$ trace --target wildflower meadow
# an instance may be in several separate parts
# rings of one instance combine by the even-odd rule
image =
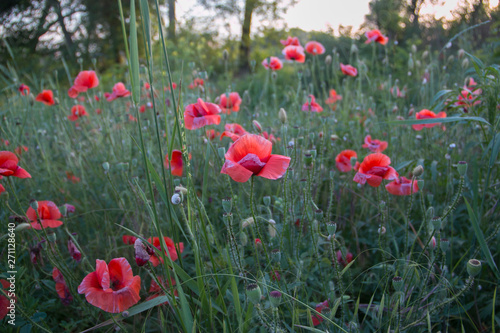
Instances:
[[[247,67],[242,69],[238,43],[209,44],[202,33],[184,32],[174,44],[168,37],[158,1],[117,1],[116,25],[121,44],[121,62],[104,67],[101,55],[70,57],[61,52],[30,68],[8,38],[0,38],[5,57],[0,62],[0,315],[2,332],[443,332],[500,332],[500,318],[497,297],[500,218],[500,79],[498,26],[493,19],[463,25],[441,42],[422,37],[399,41],[382,27],[367,25],[360,34],[339,37],[284,28],[273,30],[251,42]],[[485,27],[497,32],[477,45],[478,31]]]

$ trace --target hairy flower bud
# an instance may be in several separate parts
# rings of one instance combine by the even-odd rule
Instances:
[[[280,108],[279,113],[278,115],[280,120],[282,124],[285,124],[287,121],[287,114],[285,109],[284,108]]]

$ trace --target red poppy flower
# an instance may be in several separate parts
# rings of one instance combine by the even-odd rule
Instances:
[[[458,97],[458,101],[454,104],[457,106],[463,107],[464,112],[468,113],[468,109],[472,107],[481,103],[481,101],[477,99],[480,94],[482,93],[482,89],[477,89],[473,91],[467,87],[464,87],[459,96]]]
[[[152,278],[150,287],[149,292],[151,294],[150,296],[146,298],[146,301],[165,295],[162,288],[158,284],[154,279],[153,280]],[[174,278],[171,278],[170,283],[170,285],[168,282],[164,282],[162,278],[158,277],[159,282],[162,284],[165,289],[169,289],[171,285],[172,286],[176,286],[176,282]],[[174,295],[178,297],[178,293],[177,290],[174,290]],[[168,301],[167,301],[160,305],[165,305],[169,303]]]
[[[339,249],[336,253],[337,258],[337,262],[344,267],[348,264],[352,262],[353,258],[353,254],[349,252],[346,254],[345,259],[345,261],[341,251]]]
[[[68,171],[66,171],[66,175],[67,179],[71,181],[74,185],[75,184],[79,182],[80,182],[80,178],[75,176],[72,172]]]
[[[4,146],[9,146],[10,145],[10,141],[9,140],[1,139],[0,138],[0,142],[2,142],[2,144],[6,145]]]
[[[42,92],[38,94],[35,100],[39,102],[41,102],[49,106],[55,104],[55,101],[53,97],[53,92],[50,90],[43,90]]]
[[[68,118],[70,121],[75,121],[84,116],[88,116],[88,114],[85,109],[84,106],[80,105],[74,105],[71,110],[71,114],[72,113]]]
[[[336,102],[342,100],[342,96],[337,94],[338,93],[334,90],[336,89],[330,89],[329,94],[329,96],[325,101],[326,104],[329,105],[335,104]]]
[[[305,46],[305,51],[310,54],[313,55],[320,55],[325,53],[325,47],[320,43],[316,41],[309,41]]]
[[[270,69],[274,71],[280,70],[283,66],[283,65],[280,59],[276,57],[268,57],[262,61],[262,65],[267,69]]]
[[[355,151],[351,150],[343,150],[335,157],[336,165],[337,169],[342,172],[348,172],[352,170],[351,159],[353,157],[357,158],[357,154]]]
[[[381,141],[377,139],[371,140],[371,135],[367,135],[364,140],[364,144],[361,147],[366,148],[375,153],[379,153],[382,152],[387,149],[388,145],[389,144],[385,141]]]
[[[302,107],[302,111],[321,112],[323,111],[323,108],[315,101],[315,97],[313,95],[309,95],[310,101],[306,102]]]
[[[324,308],[328,308],[329,307],[328,300],[324,300],[326,301],[317,304],[315,308],[316,311],[320,313],[321,313]],[[313,315],[311,316],[314,327],[315,326],[318,326],[324,320],[321,316],[317,315]]]
[[[2,294],[0,294],[0,320],[1,320],[9,313],[9,309],[7,308],[12,305],[11,304],[10,299]],[[0,283],[3,290],[8,294],[8,289],[10,289],[10,287],[11,283],[8,281],[4,279],[0,279]]]
[[[107,264],[102,260],[96,259],[96,271],[89,274],[84,278],[78,289],[78,294],[85,294],[86,300],[91,304],[107,312],[114,313],[122,312],[139,302],[140,298],[139,294],[141,285],[141,280],[140,276],[134,276],[130,265],[125,258],[114,258]]]
[[[290,60],[295,61],[299,63],[304,63],[305,61],[305,56],[303,47],[299,46],[298,46],[291,45],[287,46],[283,49],[282,54],[284,55],[286,60]]]
[[[223,137],[229,137],[234,141],[235,141],[241,136],[248,133],[247,132],[240,124],[234,123],[232,124],[226,124],[225,126],[225,130],[220,137],[221,141]]]
[[[390,91],[393,96],[399,98],[404,98],[405,96],[405,91],[406,87],[402,92],[399,88],[400,87],[394,86],[396,87],[391,87]]]
[[[29,95],[30,91],[30,89],[27,85],[23,84],[21,84],[18,88],[18,90],[21,94],[22,96]]]
[[[128,118],[130,122],[137,122],[137,118],[132,115],[133,114],[128,114]]]
[[[15,147],[15,152],[18,156],[22,156],[20,155],[24,152],[27,152],[28,151],[28,147],[24,146],[20,146],[16,148]]]
[[[192,83],[188,86],[189,89],[193,89],[197,87],[203,87],[204,85],[204,80],[200,78],[195,78]]]
[[[212,130],[207,130],[206,133],[207,138],[212,141],[213,140],[217,137],[221,136],[220,135],[220,133],[215,131],[214,129],[210,129]]]
[[[367,181],[370,186],[375,187],[379,187],[383,179],[390,180],[394,180],[399,176],[395,169],[389,166],[391,162],[389,157],[381,153],[375,153],[369,155],[365,157],[363,161],[359,166],[358,172],[356,174],[353,180],[358,183],[364,185]]]
[[[234,181],[241,182],[246,182],[252,175],[256,175],[262,177],[273,180],[281,178],[285,174],[290,162],[290,157],[279,155],[275,155],[271,154],[272,148],[272,143],[261,136],[252,134],[246,134],[241,137],[232,144],[225,155],[226,160],[222,168],[221,173],[229,175]]]
[[[178,258],[178,253],[176,248],[176,244],[179,249],[181,255],[184,249],[184,246],[182,242],[175,244],[173,240],[168,237],[163,237],[167,248],[165,252],[168,258],[167,252],[168,252],[172,261],[176,261]],[[163,258],[153,253],[149,260],[155,268],[158,264],[163,263]],[[161,251],[161,246],[160,241],[158,237],[148,238],[148,242]]]
[[[38,220],[37,214],[31,206],[27,209],[26,215],[31,222],[32,228],[36,230],[41,230],[43,225],[43,228],[56,228],[62,225],[64,223],[59,220],[62,216],[58,208],[54,202],[48,201],[38,201],[38,215],[42,223],[41,226]]]
[[[264,138],[270,141],[274,144],[281,140],[280,138],[276,138],[273,134],[269,134],[268,132],[264,131],[261,133]]]
[[[68,241],[68,250],[73,259],[78,262],[81,260],[82,256],[81,252],[78,249],[71,239],[69,240]]]
[[[74,81],[73,86],[68,90],[68,94],[70,98],[76,98],[79,93],[85,92],[89,89],[95,88],[99,85],[99,81],[95,72],[96,71],[81,71],[77,76]]]
[[[114,85],[111,95],[110,93],[105,93],[105,98],[110,102],[118,98],[130,96],[131,95],[130,91],[127,90],[125,86],[122,82],[119,82]]]
[[[425,109],[424,109],[419,112],[416,113],[416,118],[417,120],[422,119],[446,118],[446,113],[444,112],[440,112],[436,114],[432,111]],[[432,128],[432,127],[440,125],[440,123],[432,123],[428,124],[416,124],[412,125],[412,128],[417,131],[419,131],[423,129],[424,128]]]
[[[122,238],[123,243],[127,245],[134,245],[135,241],[136,241],[137,237],[129,235],[123,235]]]
[[[419,190],[417,181],[415,179],[413,182],[413,189],[412,191],[411,183],[412,183],[411,179],[407,179],[407,178],[403,176],[401,177],[396,179],[385,186],[389,193],[395,195],[399,196],[412,195],[410,194],[415,193]]]
[[[141,105],[139,109],[139,110],[140,113],[144,113],[146,109],[146,106],[145,105]]]
[[[56,267],[54,267],[52,273],[53,280],[55,281],[55,288],[58,295],[64,305],[68,305],[72,302],[73,298],[62,274]]]
[[[231,92],[229,95],[229,99],[228,99],[226,94],[222,94],[220,97],[219,107],[220,107],[223,113],[225,113],[229,114],[232,112],[238,112],[240,108],[240,104],[242,103],[242,100],[240,96],[237,92]]]
[[[205,126],[214,124],[219,125],[221,118],[219,114],[221,111],[218,105],[211,103],[205,102],[200,98],[198,98],[197,103],[188,105],[185,110],[184,115],[185,125],[186,129],[192,130],[204,127]]]
[[[171,173],[172,175],[182,177],[183,171],[183,165],[182,152],[179,150],[173,150],[172,153],[172,157],[170,161],[171,169]],[[169,169],[169,161],[168,156],[165,156],[165,162],[164,164],[166,169]]]
[[[298,37],[294,37],[288,36],[286,40],[280,40],[281,44],[283,44],[285,46],[293,45],[294,46],[300,46],[300,41],[299,43]]]
[[[367,41],[365,41],[365,45],[366,44],[373,42],[377,42],[383,45],[387,44],[389,38],[381,34],[381,33],[378,29],[374,29],[365,33],[366,38],[367,36]]]
[[[166,85],[168,86],[164,87],[164,91],[168,91],[166,90],[170,91],[170,85]],[[175,90],[177,88],[177,84],[174,82],[172,82],[173,89]]]
[[[27,171],[22,168],[18,166],[19,159],[14,153],[7,151],[0,151],[0,176],[11,176],[21,178],[31,178],[31,175]]]
[[[341,63],[340,65],[342,73],[345,75],[352,76],[354,77],[357,76],[357,69],[354,67],[350,65],[345,65]]]

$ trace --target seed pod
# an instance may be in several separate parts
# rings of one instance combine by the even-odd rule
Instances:
[[[399,276],[394,276],[392,280],[392,284],[397,293],[403,290],[404,288],[404,283],[403,279]]]
[[[457,165],[457,169],[461,177],[464,177],[467,171],[467,162],[463,161],[459,161]]]
[[[249,284],[246,288],[246,293],[248,298],[253,304],[257,304],[260,303],[261,297],[262,296],[260,287],[257,284],[253,283],[251,284]]]
[[[468,274],[472,277],[476,277],[481,271],[481,269],[482,265],[480,261],[476,259],[470,259],[467,263],[467,270]]]
[[[274,290],[276,291],[270,291],[269,297],[271,305],[276,308],[277,307],[280,305],[282,297],[282,293],[279,291]]]
[[[232,199],[229,197],[222,199],[222,204],[223,208],[226,213],[230,213],[232,210]]]
[[[448,239],[444,238],[440,240],[440,247],[442,251],[443,252],[447,252],[448,248],[449,250],[450,243]]]
[[[331,222],[327,223],[327,229],[328,233],[330,236],[334,236],[336,232],[337,228],[337,224],[334,222]]]

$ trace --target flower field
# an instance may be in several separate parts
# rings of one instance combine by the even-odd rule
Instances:
[[[57,73],[26,73],[14,55],[1,66],[3,99],[0,103],[0,254],[0,315],[3,331],[38,332],[124,331],[145,332],[498,332],[500,325],[497,287],[500,280],[498,234],[500,230],[499,190],[500,114],[500,68],[492,58],[462,49],[459,37],[436,49],[423,44],[410,46],[404,76],[392,65],[398,45],[376,28],[369,31],[349,48],[330,50],[319,41],[289,36],[273,47],[283,50],[253,61],[251,72],[239,75],[232,71],[232,57],[224,50],[220,60],[222,71],[209,74],[199,62],[185,63],[169,53],[169,43],[154,42],[149,34],[155,16],[136,11],[133,0],[129,19],[122,18],[127,63],[111,76],[100,71],[96,63],[78,63],[79,71],[62,64]]]

